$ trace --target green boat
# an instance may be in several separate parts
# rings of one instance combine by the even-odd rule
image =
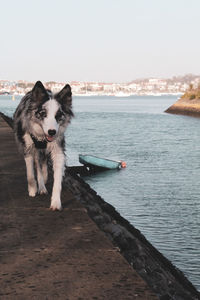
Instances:
[[[104,158],[96,157],[98,156],[88,155],[84,155],[80,154],[79,157],[79,162],[86,166],[90,167],[94,167],[108,169],[117,169],[124,168],[126,167],[126,163],[122,161],[118,161]]]

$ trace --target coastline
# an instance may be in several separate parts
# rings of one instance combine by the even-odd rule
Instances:
[[[97,93],[93,92],[89,93],[90,92],[84,93],[77,93],[73,92],[73,96],[76,97],[98,97],[105,96],[110,97],[115,97],[120,98],[118,97],[125,98],[135,96],[153,96],[157,97],[164,96],[180,96],[184,94],[179,92],[177,93],[169,93],[151,92],[131,93]],[[0,98],[2,96],[18,96],[22,97],[26,94],[11,93],[8,93],[4,94],[0,94]]]

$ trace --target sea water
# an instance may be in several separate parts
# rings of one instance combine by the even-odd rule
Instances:
[[[73,97],[73,105],[75,116],[68,128],[66,135],[66,151],[68,159],[68,165],[78,165],[78,154],[91,154],[111,159],[124,160],[127,164],[127,169],[108,171],[84,178],[98,193],[102,197],[119,211],[121,215],[127,219],[146,236],[146,238],[176,266],[181,269],[192,283],[200,290],[200,119],[196,118],[166,114],[164,110],[177,100],[177,96],[133,96],[124,98],[112,97]],[[0,96],[0,110],[11,116],[20,98],[13,102],[10,96]]]

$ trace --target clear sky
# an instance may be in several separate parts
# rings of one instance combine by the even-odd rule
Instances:
[[[175,75],[183,75],[187,73],[200,74],[200,0],[0,0],[0,79],[18,80],[18,79],[47,81],[52,80],[65,82],[74,80],[85,81],[127,82],[137,78],[152,77],[171,77]]]

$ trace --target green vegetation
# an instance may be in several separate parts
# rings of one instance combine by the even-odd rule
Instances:
[[[194,100],[200,100],[200,84],[197,88],[193,88],[193,86],[191,83],[189,88],[181,98],[181,99]]]

